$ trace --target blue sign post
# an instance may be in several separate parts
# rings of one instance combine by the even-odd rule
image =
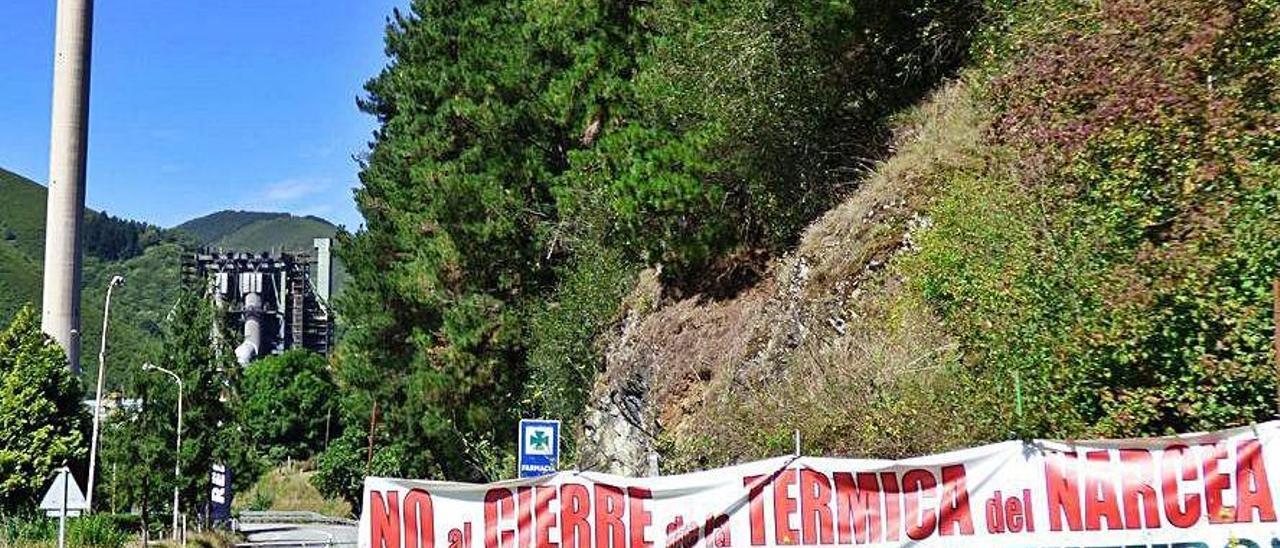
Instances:
[[[540,420],[526,419],[521,421],[519,427],[518,472],[520,478],[536,477],[557,472],[558,467],[560,420]]]

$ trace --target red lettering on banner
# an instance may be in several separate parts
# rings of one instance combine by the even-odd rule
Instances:
[[[831,488],[830,481],[824,473],[805,467],[801,470],[800,489],[800,507],[801,525],[803,540],[806,545],[831,545],[834,540],[830,503],[831,499]]]
[[[550,541],[550,529],[557,527],[557,514],[550,509],[551,502],[557,499],[557,489],[553,486],[536,486],[535,491],[535,516],[536,530],[534,535],[537,548],[558,548],[559,544]]]
[[[855,476],[850,473],[836,472],[834,476],[836,495],[836,514],[838,526],[838,537],[841,544],[880,542],[882,538],[881,492],[876,473],[859,473]]]
[[[629,498],[629,523],[631,531],[630,540],[630,548],[650,548],[653,544],[645,538],[645,530],[652,522],[652,515],[645,505],[645,501],[652,499],[652,494],[650,490],[638,487],[629,487],[627,491]]]
[[[1237,446],[1236,481],[1235,489],[1238,500],[1237,521],[1242,522],[1252,522],[1255,509],[1260,522],[1276,522],[1276,517],[1260,443],[1257,439],[1241,440]]]
[[[532,548],[533,535],[535,522],[534,519],[534,509],[532,487],[517,487],[517,525],[519,548]]]
[[[1179,480],[1193,480],[1198,477],[1196,463],[1186,460],[1188,446],[1176,444],[1164,449],[1162,461],[1162,493],[1166,518],[1169,523],[1180,528],[1188,528],[1197,523],[1201,514],[1200,503],[1200,496],[1196,494],[1188,494],[1179,498]],[[1176,460],[1176,466],[1170,464]]]
[[[595,486],[595,510],[596,548],[624,548],[626,544],[626,534],[623,522],[625,498],[620,488],[598,482]]]
[[[515,503],[511,490],[504,488],[495,488],[487,491],[485,497],[485,529],[486,533],[485,542],[486,548],[508,548],[514,544],[516,533],[513,529],[501,529],[501,521],[515,517]]]
[[[411,489],[404,499],[404,548],[434,548],[434,523],[432,502],[429,493],[420,489]]]
[[[398,495],[395,491],[387,492],[385,500],[379,491],[370,491],[370,528],[371,540],[373,548],[400,548],[400,540],[401,524]]]
[[[1080,502],[1080,495],[1078,485],[1078,468],[1076,464],[1076,453],[1046,452],[1045,459],[1046,492],[1048,503],[1050,531],[1063,531],[1063,520],[1065,516],[1067,528],[1072,531],[1082,530]]]
[[[1001,490],[994,491],[992,498],[986,502],[986,515],[987,531],[993,534],[1029,532],[1034,532],[1034,522],[1032,514],[1031,493],[1030,489],[1023,489],[1021,500],[1014,494],[1005,499]]]
[[[373,548],[436,548],[435,510],[442,510],[439,546],[471,548],[473,538],[487,548],[653,548],[657,546],[720,548],[744,544],[745,536],[732,543],[729,524],[749,528],[751,545],[837,545],[894,544],[976,534],[965,463],[907,469],[899,465],[872,472],[825,472],[805,464],[775,474],[743,477],[746,499],[679,504],[690,492],[681,491],[655,504],[653,491],[641,486],[623,487],[562,477],[533,486],[495,487],[444,498],[434,489],[371,479],[362,524],[362,541]],[[998,478],[981,499],[986,535],[1014,535],[1036,531],[1036,513],[1049,510],[1049,532],[1166,529],[1161,535],[1175,534],[1173,529],[1278,522],[1261,440],[1236,438],[1189,446],[1175,442],[1162,449],[1141,445],[1044,452],[1045,505],[1032,504],[1032,490],[1017,484],[1027,469],[1017,467],[1017,474]],[[696,496],[720,497],[722,484],[710,484]],[[1004,457],[997,461],[1023,468],[1028,461]],[[731,515],[702,511],[723,507],[736,508]],[[664,520],[654,526],[655,514]],[[476,498],[483,492],[483,507]]]
[[[987,500],[985,507],[986,524],[988,533],[995,534],[1005,533],[1007,531],[1013,531],[1012,524],[1006,525],[1006,515],[1009,513],[1000,490],[995,490],[991,499]]]
[[[1200,446],[1204,456],[1202,461],[1205,499],[1205,509],[1207,513],[1209,522],[1215,524],[1235,522],[1234,509],[1229,507],[1224,507],[1223,500],[1223,493],[1230,485],[1230,478],[1222,472],[1220,463],[1228,457],[1228,448],[1226,442],[1219,442],[1215,444],[1205,444]]]
[[[1112,477],[1111,461],[1108,450],[1089,451],[1086,456],[1085,480],[1084,484],[1085,492],[1084,502],[1085,508],[1085,529],[1092,531],[1102,530],[1101,519],[1106,518],[1107,528],[1113,530],[1122,528],[1115,483]]]
[[[743,477],[743,486],[748,488],[750,537],[750,541],[753,546],[760,546],[765,544],[765,524],[763,490],[764,490],[763,475]]]
[[[707,520],[704,529],[704,538],[707,538],[709,548],[732,548],[731,530],[729,526],[729,517],[723,514],[719,514]]]
[[[900,507],[901,491],[896,474],[892,472],[881,472],[881,479],[882,491],[884,495],[886,512],[885,517],[885,540],[892,541],[897,541],[900,537],[899,533],[901,528],[902,519],[901,505]]]
[[[1005,503],[1005,512],[1008,523],[1008,531],[1016,533],[1025,530],[1029,531],[1028,526],[1029,522],[1027,510],[1029,510],[1030,506],[1025,506],[1023,501],[1015,497],[1010,497]],[[1024,490],[1024,496],[1029,497],[1029,490]]]
[[[1142,449],[1121,449],[1119,453],[1121,462],[1122,500],[1124,508],[1124,521],[1126,529],[1155,528],[1160,527],[1158,503],[1153,475],[1152,457],[1149,451]]]
[[[943,466],[941,473],[943,484],[942,499],[939,504],[939,536],[945,536],[957,534],[970,535],[974,533],[966,481],[966,474],[964,465]]]
[[[914,540],[923,540],[934,533],[937,517],[935,509],[926,509],[922,507],[921,495],[926,492],[932,496],[937,483],[933,474],[929,470],[915,469],[904,474],[902,482],[903,500],[907,536]]]
[[[1022,507],[1023,513],[1025,516],[1025,526],[1024,530],[1028,532],[1034,532],[1035,528],[1033,507],[1031,501],[1031,490],[1027,489],[1023,490]]]
[[[590,524],[588,520],[591,507],[589,490],[583,485],[571,483],[562,484],[560,489],[561,531],[561,544],[567,548],[591,547],[592,540]]]
[[[787,470],[777,476],[773,482],[775,543],[781,545],[790,545],[799,544],[798,531],[791,527],[790,518],[796,513],[797,507],[796,499],[789,494],[789,488],[797,483],[797,474]]]

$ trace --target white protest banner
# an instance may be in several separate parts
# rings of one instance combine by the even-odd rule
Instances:
[[[1105,547],[1215,548],[1231,546],[1280,548],[1280,532],[1273,495],[1280,487],[1269,473],[1280,467],[1280,423],[1272,422],[1220,432],[1135,440],[1006,442],[949,453],[895,461],[804,457],[785,457],[677,476],[630,478],[587,472],[571,472],[484,485],[367,477],[359,532],[361,548],[606,548],[772,546]]]

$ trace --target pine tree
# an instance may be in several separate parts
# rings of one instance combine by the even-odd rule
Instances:
[[[410,16],[397,12],[388,26],[386,46],[391,61],[383,72],[366,84],[368,95],[360,105],[382,125],[363,165],[357,198],[367,229],[341,241],[339,248],[353,278],[339,305],[348,327],[339,356],[339,377],[348,391],[346,424],[368,424],[375,402],[381,417],[376,444],[407,456],[402,473],[482,480],[504,472],[498,464],[508,457],[520,408],[525,346],[521,308],[551,287],[553,268],[564,250],[555,240],[557,177],[569,168],[571,151],[590,145],[614,113],[609,109],[622,93],[633,56],[627,49],[635,25],[629,3],[584,0],[566,3],[485,1],[415,2]]]

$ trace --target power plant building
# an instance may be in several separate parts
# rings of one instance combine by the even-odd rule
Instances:
[[[226,326],[242,338],[234,344],[237,361],[243,365],[265,355],[277,354],[289,349],[305,349],[327,355],[332,345],[333,333],[333,318],[329,303],[332,287],[331,239],[317,238],[311,253],[280,252],[260,252],[256,253],[203,250],[194,256],[193,273],[208,283],[210,297],[221,312]]]

